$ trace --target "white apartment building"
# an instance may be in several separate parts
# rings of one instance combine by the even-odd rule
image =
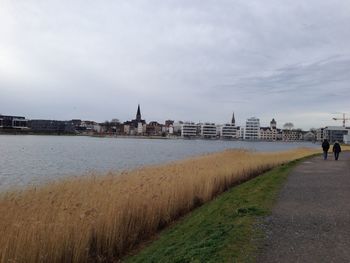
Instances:
[[[245,134],[244,139],[247,140],[258,140],[260,137],[260,121],[259,119],[255,117],[252,117],[246,120]]]
[[[324,133],[323,134],[324,128],[320,128],[316,130],[316,140],[319,141],[323,141],[324,137],[323,139]]]
[[[238,125],[237,130],[237,138],[243,140],[244,140],[244,134],[245,130],[244,127],[239,127]]]
[[[227,123],[229,124],[224,124],[220,129],[220,137],[224,139],[237,139],[239,137],[239,133],[236,126],[232,123]]]
[[[139,122],[137,128],[137,134],[139,135],[143,134],[143,126],[142,122]]]
[[[212,139],[217,137],[217,125],[216,127],[215,123],[203,123],[205,124],[200,124],[201,133],[201,137],[203,138]]]
[[[198,125],[192,122],[186,122],[181,125],[181,136],[184,137],[197,137],[198,133]]]
[[[183,123],[181,122],[177,122],[173,124],[173,134],[177,136],[180,136],[182,133],[182,127]]]

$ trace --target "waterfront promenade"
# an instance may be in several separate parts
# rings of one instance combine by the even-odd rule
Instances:
[[[267,236],[257,262],[350,262],[350,181],[350,152],[342,153],[339,161],[334,161],[332,154],[326,162],[319,156],[307,160],[303,162],[293,170],[281,192],[271,217],[267,218],[266,227]]]

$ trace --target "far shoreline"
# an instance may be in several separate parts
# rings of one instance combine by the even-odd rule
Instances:
[[[279,143],[307,143],[318,144],[321,142],[316,141],[296,140],[298,141],[268,140],[254,140],[232,139],[227,139],[215,138],[211,139],[198,137],[192,137],[170,136],[163,137],[163,136],[128,135],[119,135],[97,134],[80,134],[58,133],[24,133],[22,132],[16,133],[0,132],[0,136],[6,135],[21,136],[50,136],[65,137],[63,136],[72,137],[83,137],[104,138],[127,139],[139,139],[162,140],[176,140],[209,141],[237,142],[258,143],[258,142]],[[346,145],[345,143],[341,145]]]

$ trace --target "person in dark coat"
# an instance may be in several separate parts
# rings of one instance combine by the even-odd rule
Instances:
[[[330,147],[330,145],[327,139],[324,139],[323,144],[322,142],[323,155],[325,161],[327,159],[328,151]]]
[[[339,156],[339,154],[341,151],[341,147],[338,141],[336,141],[333,146],[333,151],[335,159],[336,160],[338,160]]]

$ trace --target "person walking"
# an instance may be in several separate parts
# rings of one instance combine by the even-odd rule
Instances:
[[[333,146],[333,151],[335,159],[336,160],[338,160],[339,156],[339,154],[341,151],[341,147],[338,141],[336,141]]]
[[[330,147],[330,145],[327,139],[324,139],[323,143],[322,144],[323,154],[324,160],[327,160],[328,152],[328,151]]]

